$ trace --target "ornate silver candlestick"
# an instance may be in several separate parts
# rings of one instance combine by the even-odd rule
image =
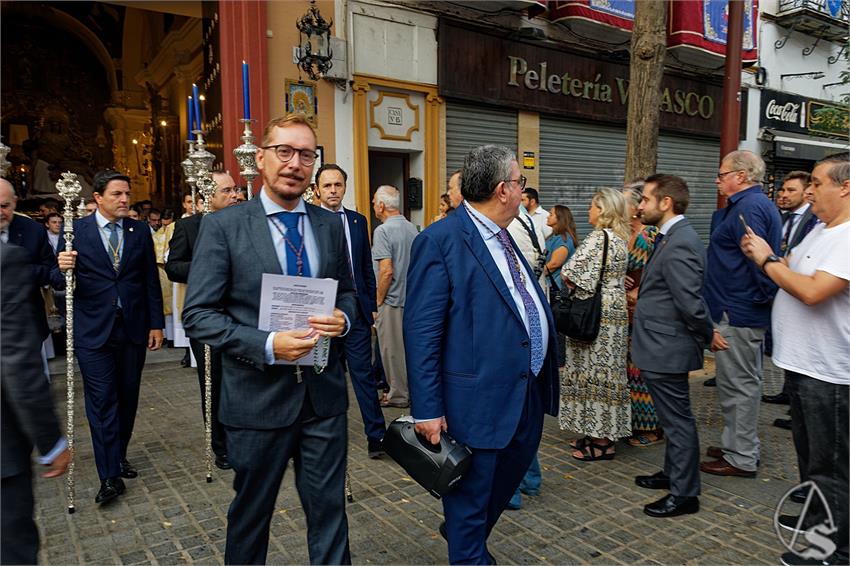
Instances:
[[[74,273],[72,268],[65,272],[66,294],[66,379],[67,386],[66,397],[66,434],[69,449],[73,455],[74,447],[74,402],[75,398],[74,381],[74,330],[73,321],[74,305],[73,301],[74,291]],[[63,214],[64,226],[65,252],[72,252],[74,235],[75,203],[81,193],[82,187],[75,174],[66,171],[56,185],[59,195],[65,202]],[[68,513],[72,514],[75,510],[74,462],[73,457],[68,467],[67,484]]]
[[[240,168],[240,176],[246,180],[247,185],[248,199],[253,199],[253,191],[252,182],[259,174],[256,164],[256,155],[258,148],[253,143],[255,139],[250,126],[252,119],[239,119],[244,125],[243,135],[241,137],[243,144],[234,149],[233,153],[236,158]]]
[[[191,205],[193,214],[195,213],[196,189],[195,167],[193,162],[189,157],[194,150],[194,140],[187,140],[187,158],[180,163],[184,173],[184,180],[191,190],[192,201]]]
[[[195,167],[196,186],[204,198],[203,214],[211,213],[210,202],[216,190],[216,184],[212,177],[211,168],[216,156],[206,150],[201,131],[196,133],[197,141],[195,150],[189,155]],[[212,480],[212,463],[213,459],[211,446],[212,438],[212,411],[211,406],[212,402],[211,363],[211,346],[204,344],[204,403],[205,425],[205,444],[207,471],[206,479],[209,484]]]

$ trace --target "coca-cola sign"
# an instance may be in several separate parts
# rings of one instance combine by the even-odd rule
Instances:
[[[808,99],[797,95],[765,89],[761,93],[761,114],[760,125],[771,129],[801,133],[808,133],[806,112]]]

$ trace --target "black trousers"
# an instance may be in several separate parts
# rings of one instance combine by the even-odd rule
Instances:
[[[823,494],[832,514],[837,530],[831,537],[836,546],[835,557],[845,561],[848,559],[848,460],[850,456],[848,449],[848,397],[850,386],[831,383],[786,370],[786,382],[789,387],[792,433],[802,481],[813,481]],[[818,497],[812,497],[805,525],[809,526],[826,521],[827,515]]]
[[[268,549],[269,529],[282,479],[290,457],[294,462],[296,488],[306,517],[309,558],[311,564],[351,564],[344,490],[347,449],[346,414],[325,418],[310,416],[311,410],[302,411],[302,418],[290,427],[266,430],[246,429],[227,427],[228,456],[235,471],[234,487],[236,494],[229,508],[225,555],[225,564],[265,564]],[[305,407],[309,408],[309,400],[305,399]]]
[[[214,348],[211,352],[211,409],[212,423],[211,427],[212,437],[212,452],[219,457],[227,454],[226,439],[226,432],[219,420],[218,415],[222,375],[222,356],[220,351]],[[192,338],[190,345],[198,365],[197,369],[201,398],[201,411],[206,425],[205,400],[205,376],[204,345]]]
[[[39,541],[37,528],[33,518],[34,499],[33,494],[32,472],[29,466],[25,472],[2,478],[0,492],[0,523],[2,527],[0,531],[0,564],[36,564]]]

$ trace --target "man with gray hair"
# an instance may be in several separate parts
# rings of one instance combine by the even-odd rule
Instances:
[[[775,206],[762,191],[759,183],[765,172],[764,160],[750,151],[734,151],[723,157],[715,182],[720,192],[728,197],[728,207],[716,211],[712,217],[710,241],[708,246],[704,294],[715,327],[711,347],[715,353],[717,390],[724,421],[720,447],[709,446],[706,454],[714,460],[704,462],[699,466],[703,472],[723,476],[755,477],[760,458],[760,444],[758,436],[758,415],[760,399],[764,336],[770,321],[770,308],[778,287],[760,269],[746,258],[739,245],[746,226],[776,249],[780,246],[782,221]]]
[[[383,223],[377,227],[373,235],[372,255],[376,277],[376,294],[378,313],[375,324],[382,361],[390,388],[380,404],[384,407],[404,408],[409,406],[410,400],[408,388],[402,327],[406,290],[407,273],[412,243],[418,233],[416,227],[400,213],[400,195],[398,189],[389,185],[381,185],[376,191],[373,198],[374,215]]]
[[[465,158],[461,181],[463,202],[454,214],[430,226],[413,241],[404,324],[405,344],[416,432],[435,445],[444,431],[473,451],[472,464],[455,488],[443,497],[445,528],[440,528],[448,542],[448,559],[450,564],[495,564],[486,540],[529,467],[541,439],[544,413],[558,414],[559,387],[554,324],[545,297],[531,269],[507,231],[521,203],[523,182],[514,152],[505,147],[489,145],[473,149]]]

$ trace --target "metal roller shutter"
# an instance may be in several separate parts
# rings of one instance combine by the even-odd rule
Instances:
[[[504,145],[516,151],[517,141],[517,112],[513,110],[496,109],[488,107],[469,105],[448,101],[446,108],[446,151],[447,173],[461,168],[465,157],[470,150],[478,146],[489,144]]]
[[[711,217],[717,206],[717,187],[714,182],[719,168],[719,141],[662,134],[659,138],[658,160],[657,171],[680,176],[687,182],[690,194],[690,204],[686,213],[691,223],[707,245],[709,236]]]
[[[625,152],[625,129],[603,125],[568,121],[546,116],[540,116],[540,188],[541,204],[547,209],[556,204],[568,206],[572,211],[580,238],[587,234],[592,228],[588,221],[588,211],[592,196],[599,187],[621,187]]]
[[[540,176],[541,204],[547,208],[556,204],[566,205],[572,210],[580,237],[587,234],[591,228],[587,216],[591,198],[597,189],[604,186],[618,188],[622,186],[625,155],[625,128],[612,126],[569,121],[547,116],[540,116]],[[691,192],[691,202],[687,214],[700,236],[707,242],[709,233],[711,215],[716,208],[716,188],[714,184],[719,158],[719,145],[717,141],[666,134],[660,134],[657,171],[679,175],[685,179]]]

